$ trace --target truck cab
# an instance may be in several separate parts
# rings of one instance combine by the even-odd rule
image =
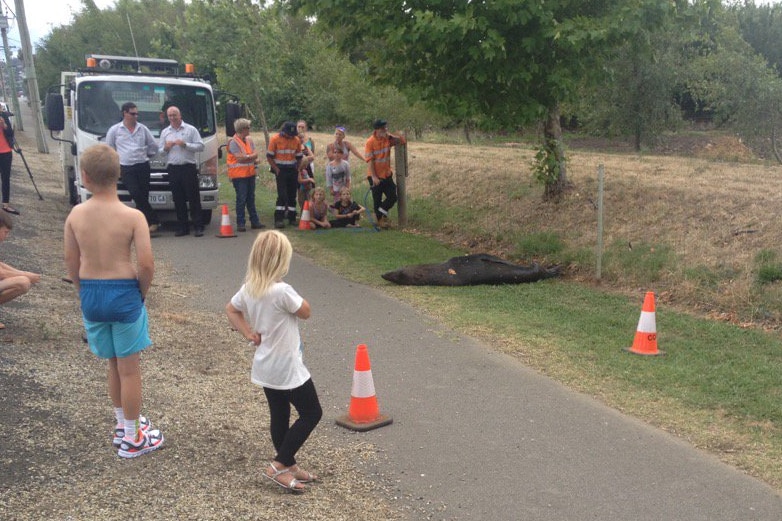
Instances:
[[[219,148],[214,94],[211,85],[190,72],[180,73],[178,63],[173,60],[95,55],[88,55],[86,68],[78,71],[62,73],[59,93],[50,93],[46,100],[47,125],[52,134],[59,131],[59,136],[64,183],[72,205],[87,200],[91,195],[82,183],[79,162],[80,154],[92,145],[103,142],[110,127],[122,120],[121,105],[131,100],[138,108],[140,122],[149,128],[155,138],[159,137],[162,130],[167,126],[166,109],[173,105],[180,109],[184,121],[198,129],[205,146],[196,156],[204,225],[210,222],[213,209],[218,206],[218,160]],[[149,202],[163,220],[173,220],[174,204],[166,167],[166,156],[159,153],[150,159],[151,173]],[[135,206],[123,184],[118,182],[119,199],[130,206]]]

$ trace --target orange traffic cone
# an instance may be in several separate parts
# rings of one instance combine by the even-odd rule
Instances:
[[[663,351],[658,350],[657,342],[654,292],[647,292],[644,301],[634,340],[632,347],[625,349],[631,353],[648,356],[665,355]]]
[[[237,237],[234,231],[230,221],[230,217],[228,207],[225,203],[222,207],[221,223],[220,232],[216,237],[223,238]]]
[[[392,418],[380,414],[375,393],[367,348],[366,344],[359,344],[356,351],[355,366],[350,404],[348,414],[337,418],[336,423],[341,426],[361,432],[387,425],[392,423]]]
[[[310,224],[311,220],[309,205],[309,201],[305,201],[303,205],[301,216],[299,223],[299,230],[310,230],[311,228]]]

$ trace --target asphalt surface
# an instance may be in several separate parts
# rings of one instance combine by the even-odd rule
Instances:
[[[314,436],[361,436],[378,447],[384,459],[373,471],[378,479],[395,484],[402,500],[430,510],[433,519],[658,521],[663,520],[750,520],[779,521],[782,517],[782,499],[773,489],[666,433],[620,413],[540,375],[511,358],[437,324],[406,305],[371,288],[348,281],[296,255],[287,280],[312,304],[312,319],[302,322],[306,362],[319,391],[326,415]],[[245,233],[234,239],[217,238],[219,215],[202,238],[175,238],[168,233],[152,242],[158,259],[176,266],[176,277],[189,281],[203,280],[198,306],[220,313],[243,279],[247,254],[255,234]],[[336,417],[345,413],[349,402],[355,349],[359,343],[367,343],[380,412],[393,417],[393,424],[363,434],[331,427]]]

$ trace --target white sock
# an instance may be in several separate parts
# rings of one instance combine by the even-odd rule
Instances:
[[[124,418],[125,432],[125,438],[129,439],[135,442],[137,440],[139,427],[139,419],[130,419]]]
[[[114,407],[114,412],[116,420],[117,425],[123,425],[124,423],[124,412],[122,408],[123,407]]]

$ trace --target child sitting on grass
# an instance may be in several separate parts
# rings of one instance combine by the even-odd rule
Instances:
[[[362,213],[365,209],[356,202],[352,200],[350,189],[344,186],[340,191],[340,198],[338,202],[334,203],[331,207],[333,213],[336,218],[330,221],[332,227],[337,228],[344,227],[359,228],[358,222]]]
[[[312,192],[312,197],[310,207],[310,211],[311,221],[310,225],[312,229],[322,228],[327,229],[332,227],[328,219],[329,213],[329,206],[326,202],[326,191],[321,187],[316,187]]]

